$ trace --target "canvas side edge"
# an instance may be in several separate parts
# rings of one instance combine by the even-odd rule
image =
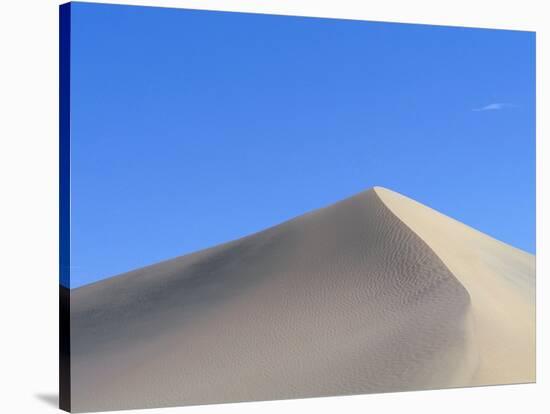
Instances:
[[[59,6],[59,408],[65,411],[71,412],[71,386],[70,319],[70,72],[71,50],[71,4],[67,3]]]

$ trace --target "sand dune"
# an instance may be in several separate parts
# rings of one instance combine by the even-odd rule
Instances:
[[[73,411],[103,410],[321,396],[534,381],[534,257],[495,240],[396,193],[377,187],[351,198],[233,242],[143,268],[71,291],[71,374]]]

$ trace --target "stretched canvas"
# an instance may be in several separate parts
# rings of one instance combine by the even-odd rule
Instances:
[[[535,382],[535,33],[531,32],[70,2],[60,7],[60,407],[66,411],[82,412],[419,390]]]

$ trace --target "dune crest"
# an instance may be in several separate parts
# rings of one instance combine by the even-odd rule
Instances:
[[[307,397],[451,387],[491,383],[534,381],[534,344],[525,325],[534,326],[533,294],[534,275],[533,258],[386,189],[376,188],[241,239],[130,272],[71,291],[71,358],[72,404],[75,411],[104,410]],[[457,232],[449,242],[437,230]]]

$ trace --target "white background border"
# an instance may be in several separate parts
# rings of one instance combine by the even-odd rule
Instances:
[[[57,297],[58,153],[58,2],[49,0],[23,1],[2,1],[0,17],[0,270],[2,295],[0,299],[0,334],[2,394],[0,398],[0,411],[7,413],[29,413],[56,412],[54,404],[57,392]],[[548,330],[542,324],[549,312],[547,275],[548,271],[548,225],[541,212],[548,209],[547,197],[542,187],[548,172],[548,146],[543,140],[547,126],[543,114],[548,114],[548,85],[542,77],[550,49],[548,43],[550,23],[543,1],[476,0],[446,1],[413,0],[357,1],[342,0],[324,1],[294,0],[128,1],[122,0],[117,3],[340,18],[526,30],[537,31],[537,338],[538,352],[536,385],[499,386],[462,389],[249,403],[152,410],[128,411],[124,413],[225,413],[332,412],[361,413],[367,410],[374,413],[413,412],[431,413],[498,412],[502,413],[543,412],[550,406],[549,364],[542,349],[548,342]]]

